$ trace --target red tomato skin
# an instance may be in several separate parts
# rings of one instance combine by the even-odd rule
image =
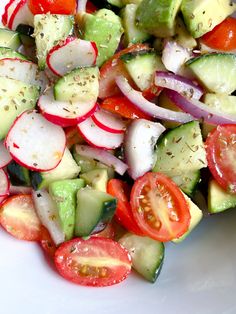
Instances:
[[[231,51],[236,49],[236,19],[232,17],[227,17],[223,22],[218,25],[211,31],[204,35],[201,39],[202,42],[210,48],[225,51]]]
[[[42,226],[42,229],[39,243],[42,248],[46,254],[48,256],[52,259],[54,258],[55,254],[57,248],[52,239],[48,231],[45,227]]]
[[[129,76],[121,60],[120,59],[121,56],[127,53],[144,50],[148,50],[151,48],[146,44],[136,44],[122,50],[117,53],[110,59],[104,63],[100,69],[100,83],[99,98],[104,99],[115,95],[119,95],[121,93],[116,85],[116,84],[115,80],[118,75],[123,75],[127,78],[129,78]]]
[[[236,147],[233,147],[232,151],[233,155],[232,156],[234,160],[231,160],[231,164],[227,162],[227,155],[224,154],[225,150],[228,146],[233,140],[233,146],[235,146],[236,134],[236,125],[232,124],[225,125],[220,125],[209,134],[206,140],[205,147],[206,145],[206,150],[208,166],[212,175],[222,188],[231,193],[236,194],[236,171],[232,164],[233,161],[235,162],[236,151]]]
[[[42,226],[34,210],[34,206],[33,201],[31,195],[25,194],[19,194],[12,196],[8,197],[0,206],[0,223],[3,228],[10,234],[16,238],[20,240],[31,241],[39,241],[41,237]],[[21,202],[29,205],[27,211],[29,210],[28,214],[28,219],[34,218],[28,222],[26,220],[22,221],[17,219],[17,215],[10,217],[4,212],[5,208],[15,202]],[[31,224],[33,219],[34,225]]]
[[[97,287],[108,286],[120,283],[122,281],[127,278],[131,270],[131,258],[127,250],[123,248],[120,244],[110,239],[98,237],[92,237],[87,240],[80,238],[76,238],[72,240],[65,242],[61,245],[60,245],[55,254],[54,262],[59,274],[66,279],[76,284],[87,286],[92,286]],[[81,256],[84,257],[89,261],[93,256],[95,264],[99,259],[99,257],[111,258],[121,262],[121,265],[110,266],[106,265],[105,270],[98,267],[87,266],[87,267],[79,266],[75,259],[73,260],[74,255],[77,259]],[[104,273],[99,276],[97,272],[104,271]],[[89,276],[88,272],[93,273],[93,277]]]
[[[123,181],[118,179],[112,179],[108,181],[107,189],[107,193],[108,193],[117,198],[117,206],[115,214],[116,221],[129,231],[135,234],[142,236],[144,235],[134,220],[129,201],[130,189],[128,185]]]
[[[65,0],[67,1],[61,0],[29,0],[29,7],[31,11],[34,15],[39,14],[51,13],[52,14],[63,14],[68,15],[75,14],[77,5],[76,0]]]
[[[132,188],[130,197],[131,207],[134,219],[141,230],[144,234],[152,238],[161,242],[167,242],[180,237],[187,231],[190,223],[191,215],[190,217],[189,207],[181,191],[175,183],[171,179],[164,175],[160,173],[149,172],[143,176],[137,179]],[[178,209],[180,218],[180,222],[171,221],[172,227],[172,233],[170,233],[162,224],[159,230],[152,228],[144,219],[144,215],[145,211],[140,211],[140,196],[142,189],[150,182],[157,182],[160,186],[164,187],[165,191],[170,194],[172,200]]]

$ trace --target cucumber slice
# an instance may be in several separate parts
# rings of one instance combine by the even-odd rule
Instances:
[[[0,77],[0,90],[1,94],[0,103],[0,117],[4,117],[4,119],[1,119],[0,128],[0,139],[4,138],[8,132],[16,117],[26,110],[35,108],[36,103],[39,96],[39,87],[23,83],[23,82],[4,77]]]
[[[73,17],[68,15],[44,14],[39,14],[34,16],[34,25],[35,27],[34,34],[36,45],[37,55],[39,68],[44,71],[46,64],[46,58],[48,53],[52,47],[58,44],[60,40],[65,40],[72,31],[73,27]]]
[[[90,186],[96,190],[104,192],[106,192],[107,188],[108,177],[108,173],[107,169],[94,169],[96,170],[92,170],[81,175],[80,176],[81,178],[85,180],[86,184],[90,185]]]
[[[77,194],[77,203],[76,216],[75,231],[75,235],[79,237],[89,236],[91,233],[96,232],[102,231],[106,225],[106,224],[110,222],[115,212],[117,202],[115,198],[108,194],[97,190],[86,187],[86,188],[79,190]]]
[[[49,193],[56,205],[60,222],[63,232],[65,235],[65,240],[71,240],[74,234],[75,220],[76,196],[78,190],[85,186],[84,180],[80,179],[74,179],[72,180],[63,180],[54,182],[49,185]]]
[[[7,172],[8,174],[12,185],[19,186],[31,186],[30,175],[30,173],[28,169],[24,167],[21,166],[14,161],[12,161],[7,167]]]
[[[21,43],[20,40],[19,33],[17,32],[2,28],[0,28],[0,47],[6,47],[10,48],[14,50],[16,50],[20,47]]]
[[[120,8],[124,5],[123,4],[122,0],[107,0],[108,3],[116,7]]]
[[[185,173],[196,171],[202,168],[207,167],[206,154],[201,133],[201,130],[199,126],[199,122],[195,121],[192,121],[171,130],[164,135],[157,144],[156,151],[156,163],[152,171],[158,172],[162,172],[172,177],[181,175]]]
[[[223,113],[232,114],[236,114],[236,96],[231,96],[223,94],[218,94],[208,93],[204,95],[203,102],[210,107],[211,107]]]
[[[10,48],[4,47],[0,47],[0,61],[1,59],[10,58],[15,58],[23,60],[28,60],[28,58],[22,54],[13,50]]]
[[[196,171],[188,172],[183,172],[181,175],[177,176],[171,176],[172,180],[178,185],[183,192],[190,196],[192,196],[194,193],[198,184],[200,181],[200,170],[194,170]]]
[[[132,263],[132,267],[142,276],[149,281],[153,283],[155,282],[161,270],[164,258],[164,253],[165,249],[163,243],[152,239],[151,238],[138,236],[130,233],[127,233],[119,239],[119,243],[125,247],[131,255]]]
[[[34,32],[34,28],[28,25],[23,24],[19,24],[16,29],[16,30],[19,34],[20,40],[22,44],[28,47],[31,47],[35,45],[35,40],[32,36]]]
[[[195,227],[199,224],[203,217],[203,213],[202,212],[196,204],[191,201],[191,199],[184,194],[184,196],[189,206],[190,214],[191,218],[189,226],[188,231],[179,238],[172,240],[172,242],[177,243],[179,243],[183,241],[192,231]]]
[[[136,84],[142,91],[150,87],[153,81],[155,72],[158,71],[164,71],[166,70],[161,60],[161,57],[157,55],[156,54],[155,52],[139,51],[141,52],[129,53],[124,55],[120,57],[130,75]]]
[[[60,78],[54,86],[54,95],[55,99],[59,101],[82,102],[88,102],[92,101],[96,102],[98,96],[99,88],[99,84],[98,80],[99,76],[99,71],[98,67],[82,67],[74,70],[64,76],[64,77]]]
[[[207,54],[191,59],[187,61],[186,65],[204,85],[209,91],[216,93],[220,93],[231,94],[236,88],[236,55],[231,53],[215,53],[213,54]]]
[[[50,183],[61,180],[70,179],[76,178],[80,172],[80,168],[75,161],[72,156],[68,148],[66,148],[62,159],[59,165],[54,169],[50,171],[46,172],[32,172],[31,175],[31,183],[34,190],[39,190],[48,187]]]
[[[232,194],[229,193],[222,189],[215,180],[211,180],[209,183],[208,190],[208,209],[211,214],[215,214],[226,210],[230,208],[232,208],[236,206],[236,195]]]
[[[196,47],[198,43],[197,42],[190,34],[186,28],[186,27],[183,21],[180,17],[177,17],[176,22],[176,32],[175,39],[178,44],[183,47],[187,49],[192,49]]]
[[[125,43],[127,46],[131,43],[133,44],[143,42],[147,40],[151,37],[150,34],[147,33],[139,29],[136,25],[136,13],[138,5],[134,4],[127,4],[121,13],[122,21],[125,32],[124,33],[124,37]]]

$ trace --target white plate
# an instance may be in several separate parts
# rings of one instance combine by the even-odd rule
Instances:
[[[155,284],[151,284],[136,275],[131,276],[121,284],[106,288],[88,288],[77,286],[66,281],[57,274],[48,264],[38,245],[19,241],[0,230],[0,313],[5,314],[93,314],[155,314],[236,314],[236,211],[231,210],[223,214],[213,217],[205,218],[198,228],[182,243],[178,245],[168,244],[166,248],[165,262],[160,276]],[[8,1],[4,0],[0,5],[2,7]]]

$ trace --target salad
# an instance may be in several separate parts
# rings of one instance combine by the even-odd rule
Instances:
[[[149,282],[155,282],[163,265],[166,242],[178,243],[184,240],[199,223],[203,216],[201,201],[206,201],[209,214],[216,214],[236,206],[236,95],[236,19],[231,16],[236,9],[236,5],[228,0],[168,0],[164,2],[156,0],[106,0],[102,1],[70,0],[10,0],[2,16],[3,26],[0,31],[0,225],[11,235],[21,240],[38,242],[47,255],[53,262],[59,274],[73,283],[90,286],[109,286],[123,281],[130,273],[132,268]]]

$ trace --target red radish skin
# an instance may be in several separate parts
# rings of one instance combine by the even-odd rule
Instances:
[[[95,42],[91,42],[80,39],[73,37],[68,37],[65,41],[54,47],[49,51],[46,61],[49,68],[54,74],[58,76],[62,76],[69,72],[78,67],[91,66],[96,64],[97,54],[98,56],[98,50]]]
[[[13,30],[17,30],[16,29],[19,24],[24,24],[32,26],[34,26],[34,22],[33,24],[34,19],[33,15],[30,10],[28,6],[27,0],[20,0],[20,2],[19,2],[11,15],[12,16],[8,16],[8,27]],[[18,2],[17,0],[15,1]]]
[[[75,103],[56,101],[54,98],[52,89],[48,89],[40,98],[38,102],[38,106],[42,115],[49,121],[57,125],[64,127],[76,126],[77,124],[82,122],[94,114],[98,106],[96,102],[84,103]]]
[[[117,115],[111,113],[107,111],[105,111],[101,109],[102,110],[97,111],[92,117],[93,120],[95,124],[104,130],[108,132],[120,134],[124,133],[125,129],[126,129],[126,125],[122,119]]]
[[[8,176],[4,170],[2,169],[0,169],[0,197],[7,197],[5,196],[9,195],[10,183]]]
[[[8,19],[8,11],[11,6],[12,6],[15,1],[16,0],[11,0],[6,4],[3,15],[2,16],[2,23],[5,27],[7,25]]]
[[[89,118],[83,122],[79,124],[78,123],[78,128],[81,134],[84,138],[90,145],[94,147],[101,148],[109,150],[117,148],[122,144],[124,136],[123,134],[116,134],[105,131],[96,125],[91,118]]]
[[[5,141],[5,145],[14,160],[21,165],[33,171],[48,171],[57,167],[61,160],[66,146],[66,139],[65,134],[62,128],[48,121],[40,114],[33,110],[29,110],[24,112],[17,118],[7,134]]]
[[[0,142],[0,169],[4,168],[5,167],[11,162],[12,158],[9,153],[6,149],[3,142],[1,140]]]

